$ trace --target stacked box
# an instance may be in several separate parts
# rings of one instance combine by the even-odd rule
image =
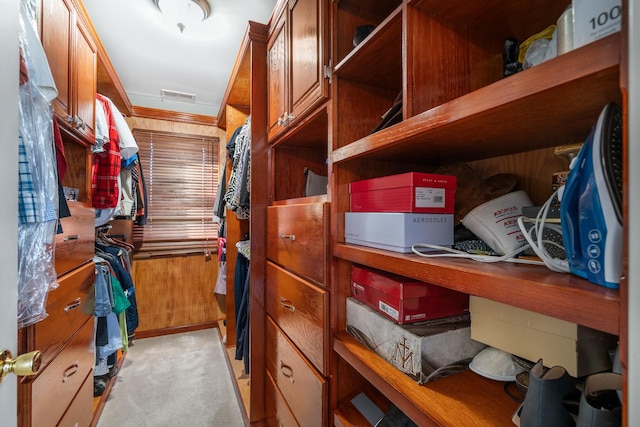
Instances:
[[[399,324],[406,324],[459,315],[467,313],[469,304],[469,295],[445,288],[395,275],[357,266],[352,266],[352,296]]]
[[[405,325],[399,325],[383,316],[376,311],[361,303],[354,298],[346,298],[347,330],[371,349],[401,371],[419,383],[424,383],[429,375],[436,369],[473,357],[486,346],[471,339],[469,315],[446,318],[421,324]]]
[[[455,201],[456,177],[452,176],[413,172],[400,174],[352,182],[349,189],[352,212],[391,212],[453,214]]]

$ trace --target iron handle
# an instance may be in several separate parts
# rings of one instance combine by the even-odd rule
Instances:
[[[63,241],[68,241],[77,240],[79,239],[79,235],[75,234],[77,235],[73,235],[65,236],[63,239]]]
[[[292,241],[295,241],[296,238],[294,234],[289,234],[281,233],[280,236],[281,239],[288,239]]]

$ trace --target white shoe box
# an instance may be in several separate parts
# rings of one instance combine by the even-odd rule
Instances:
[[[349,243],[404,253],[412,252],[412,246],[416,243],[426,243],[448,247],[452,247],[454,240],[454,214],[389,213],[369,212],[345,212],[345,242]]]

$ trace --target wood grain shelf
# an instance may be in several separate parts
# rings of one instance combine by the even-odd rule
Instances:
[[[505,262],[488,264],[469,260],[441,258],[423,258],[413,254],[405,254],[375,249],[362,246],[337,244],[333,251],[334,256],[345,260],[402,275],[409,275],[415,279],[493,300],[575,323],[616,335],[619,333],[619,312],[620,308],[619,291],[599,286],[571,274],[554,273],[543,266],[524,265]]]
[[[505,393],[502,382],[494,381],[482,377],[470,371],[466,371],[446,378],[435,380],[424,385],[420,385],[388,363],[384,359],[361,344],[348,334],[344,332],[334,336],[334,350],[346,361],[417,424],[421,426],[490,426],[511,425],[511,418],[519,404]]]
[[[362,42],[356,47],[339,63],[335,66],[334,73],[344,79],[356,81],[360,84],[364,84],[395,91],[400,90],[402,79],[402,6],[400,6],[390,15]]]
[[[620,42],[619,34],[614,34],[591,44],[557,57],[542,64],[486,86],[407,119],[398,124],[338,148],[331,153],[331,162],[337,164],[364,156],[368,159],[422,161],[426,164],[446,163],[445,152],[458,162],[482,159],[575,142],[583,141],[605,104],[609,102],[619,102],[621,98],[619,87]]]

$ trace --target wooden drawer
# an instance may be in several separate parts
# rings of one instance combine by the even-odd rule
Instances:
[[[316,371],[297,350],[294,346],[271,319],[267,316],[266,329],[266,363],[267,371],[271,374],[278,389],[287,403],[299,424],[306,427],[318,427],[326,425],[327,410],[327,381],[321,376]]]
[[[94,255],[95,229],[95,213],[94,209],[84,206],[81,202],[75,202],[69,201],[69,206],[72,216],[60,219],[63,233],[56,235],[55,246],[55,269],[58,276],[62,275],[70,271],[92,259]]]
[[[94,348],[94,323],[92,319],[87,321],[60,353],[35,379],[30,385],[31,389],[32,425],[40,427],[55,426],[59,421],[87,377],[92,371],[95,363]]]
[[[89,318],[93,317],[95,301],[94,287],[95,273],[95,267],[92,261],[58,279],[59,287],[49,292],[47,303],[47,309],[48,317],[34,325],[33,330],[34,337],[29,346],[29,350],[40,350],[43,356],[42,363],[43,368],[51,361],[73,335]]]
[[[89,426],[93,418],[93,374],[90,372],[87,376],[82,386],[75,397],[60,421],[57,427],[82,427]]]
[[[327,259],[328,213],[328,203],[312,203],[293,205],[271,206],[267,208],[267,258],[279,264],[324,286]]]
[[[328,315],[328,292],[269,262],[267,263],[266,308],[267,312],[289,338],[316,368],[326,376],[327,323]]]
[[[299,425],[285,401],[283,396],[277,388],[271,375],[267,371],[265,384],[266,386],[265,394],[267,417],[267,425],[270,427],[298,427]]]

